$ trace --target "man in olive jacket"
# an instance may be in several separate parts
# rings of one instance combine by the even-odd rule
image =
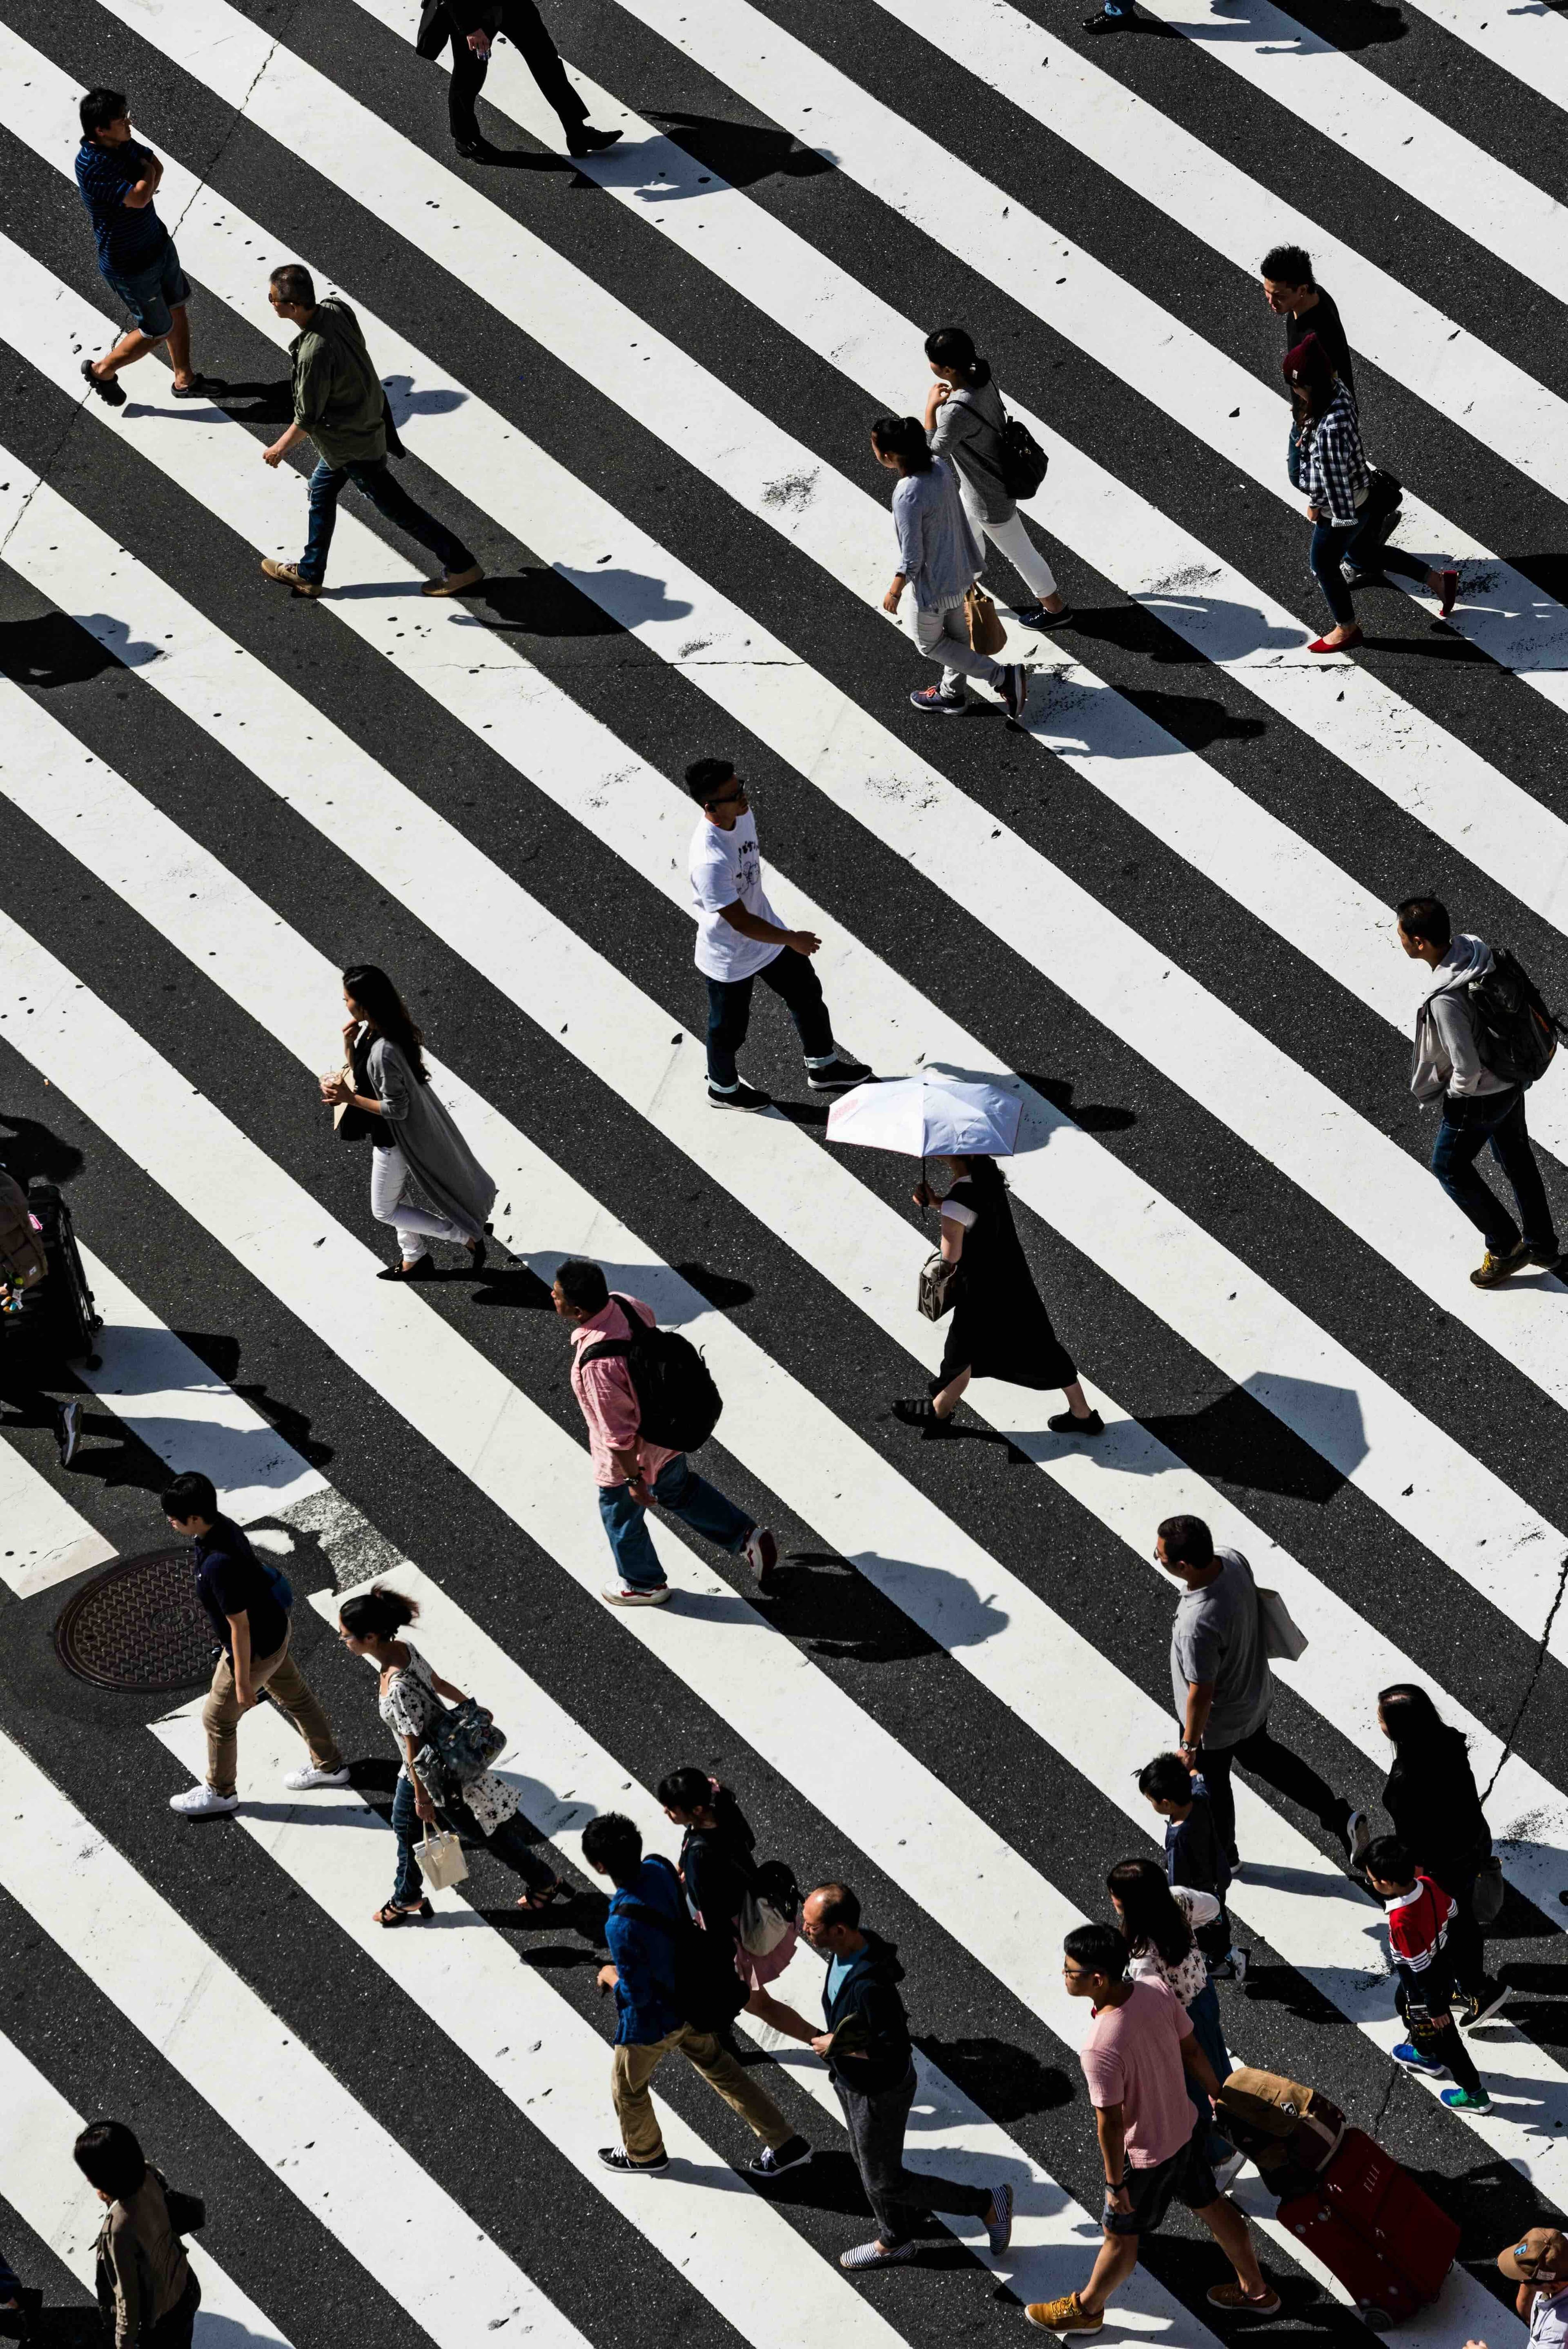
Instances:
[[[263,574],[306,597],[317,597],[322,591],[338,498],[351,481],[388,520],[432,551],[443,565],[443,575],[422,588],[426,595],[459,595],[480,584],[483,570],[461,541],[409,497],[390,473],[387,462],[387,405],[355,314],[339,296],[317,301],[309,271],[293,263],[272,271],[268,294],[274,312],[301,329],[291,347],[294,420],[263,454],[273,468],[305,438],[315,442],[319,460],[309,481],[309,524],[305,552],[298,564],[263,559]]]

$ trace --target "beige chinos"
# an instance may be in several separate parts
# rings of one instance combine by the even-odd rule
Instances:
[[[778,2149],[797,2134],[770,2097],[714,2035],[684,2023],[660,2040],[645,2044],[618,2044],[614,2050],[612,2090],[625,2151],[634,2164],[650,2164],[662,2157],[665,2148],[649,2090],[655,2070],[668,2053],[679,2048],[707,2083],[770,2148]]]
[[[335,1772],[345,1766],[328,1717],[289,1653],[287,1638],[282,1647],[271,1656],[252,1661],[251,1682],[256,1692],[265,1688],[307,1744],[312,1764],[319,1770]],[[217,1795],[232,1795],[236,1791],[237,1729],[242,1714],[237,1701],[231,1657],[226,1652],[218,1663],[201,1714],[208,1743],[207,1783]]]

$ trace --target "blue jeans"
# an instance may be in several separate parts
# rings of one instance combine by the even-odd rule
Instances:
[[[1383,574],[1403,576],[1425,585],[1428,567],[1412,556],[1387,546],[1380,536],[1379,521],[1347,523],[1320,523],[1314,524],[1308,563],[1337,625],[1353,626],[1356,613],[1350,589],[1341,575],[1340,564],[1346,562]]]
[[[1302,457],[1297,442],[1295,420],[1287,429],[1287,474],[1291,486],[1299,492],[1302,487]]]
[[[517,1874],[531,1891],[544,1890],[556,1880],[553,1869],[541,1860],[528,1841],[528,1831],[520,1813],[503,1820],[491,1836],[483,1838],[471,1814],[463,1806],[456,1816],[438,1808],[438,1825],[481,1843]],[[422,1876],[415,1849],[426,1830],[417,1813],[414,1787],[406,1769],[397,1778],[390,1816],[398,1848],[392,1901],[398,1906],[413,1908],[421,1898]]]
[[[1218,2079],[1222,2083],[1232,2069],[1223,2037],[1218,1996],[1212,1982],[1209,1982],[1187,2008],[1198,2046],[1208,2060]],[[1226,2159],[1233,2149],[1213,2125],[1211,2101],[1208,2094],[1188,2072],[1183,2074],[1190,2100],[1206,2123],[1205,2147],[1211,2163]]]
[[[738,1082],[737,1054],[748,1033],[754,985],[758,978],[776,992],[790,1012],[808,1063],[825,1062],[835,1057],[831,1028],[820,981],[810,957],[785,947],[751,978],[727,982],[708,978],[707,1080],[716,1090],[734,1092]]]
[[[753,1521],[691,1468],[685,1454],[677,1454],[664,1466],[651,1486],[656,1503],[696,1531],[730,1553],[739,1552],[755,1526]],[[625,1482],[598,1488],[600,1511],[624,1588],[643,1589],[664,1588],[666,1579],[647,1531],[646,1510],[633,1501]]]
[[[392,475],[386,457],[332,467],[323,460],[309,477],[309,521],[306,547],[298,567],[302,580],[319,585],[324,582],[338,498],[352,481],[387,519],[433,552],[448,573],[472,569],[476,559],[460,540],[412,500]]]
[[[154,341],[164,338],[170,332],[172,310],[188,304],[191,290],[179,262],[173,241],[169,239],[160,255],[144,269],[124,275],[101,271],[106,283],[131,313],[139,330]]]
[[[1538,1249],[1555,1250],[1551,1208],[1528,1137],[1522,1090],[1516,1087],[1501,1093],[1463,1097],[1447,1095],[1429,1167],[1457,1207],[1482,1232],[1489,1251],[1503,1256],[1521,1240]],[[1519,1218],[1517,1226],[1477,1172],[1475,1162],[1488,1143],[1513,1193]]]

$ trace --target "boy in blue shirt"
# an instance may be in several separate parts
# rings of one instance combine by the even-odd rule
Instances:
[[[136,324],[101,360],[84,359],[80,371],[97,396],[112,408],[125,404],[126,395],[118,372],[166,341],[173,368],[175,398],[204,397],[211,387],[192,371],[186,306],[191,293],[171,240],[152,202],[164,173],[161,161],[132,138],[126,96],[105,87],[89,90],[79,103],[82,140],[75,162],[77,186],[93,224],[100,272],[108,285],[130,311]]]
[[[1212,1980],[1243,1980],[1249,1953],[1231,1945],[1231,1924],[1225,1904],[1232,1872],[1224,1846],[1213,1823],[1207,1786],[1201,1774],[1192,1772],[1181,1755],[1172,1753],[1159,1755],[1138,1774],[1139,1790],[1165,1820],[1165,1848],[1168,1882],[1211,1894],[1221,1903],[1218,1920],[1196,1930],[1194,1937],[1208,1961]]]

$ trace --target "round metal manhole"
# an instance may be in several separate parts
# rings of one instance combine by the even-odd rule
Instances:
[[[99,1687],[151,1693],[181,1691],[210,1680],[215,1636],[195,1593],[191,1550],[188,1546],[147,1554],[114,1564],[78,1590],[63,1609],[55,1627],[55,1645],[61,1661],[73,1673]]]

